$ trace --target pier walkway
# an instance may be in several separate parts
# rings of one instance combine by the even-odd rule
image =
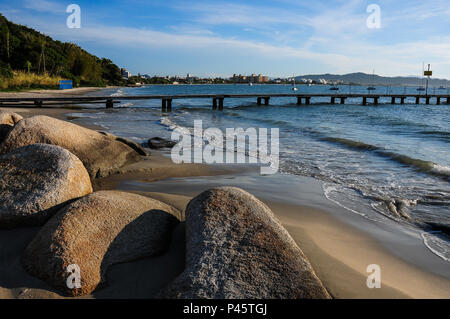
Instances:
[[[312,103],[314,99],[319,98],[325,99],[329,99],[329,103],[333,104],[337,103],[344,104],[348,98],[359,99],[362,105],[372,104],[378,105],[381,98],[388,98],[391,104],[405,104],[405,100],[409,98],[414,99],[416,104],[450,104],[450,94],[444,94],[376,94],[378,93],[364,94],[357,93],[351,94],[337,93],[333,94],[327,93],[310,94],[304,93],[280,93],[268,94],[260,93],[258,94],[227,94],[223,95],[213,94],[166,95],[146,95],[124,96],[80,96],[72,97],[68,96],[60,97],[54,97],[0,98],[0,107],[50,107],[68,105],[93,104],[103,104],[108,108],[113,108],[114,104],[121,103],[121,101],[140,100],[152,100],[156,99],[161,100],[161,110],[169,113],[172,109],[172,101],[176,99],[210,99],[212,110],[223,110],[224,100],[228,98],[238,99],[241,98],[255,98],[258,105],[269,105],[270,99],[279,98],[292,98],[294,103],[298,105],[308,105]]]

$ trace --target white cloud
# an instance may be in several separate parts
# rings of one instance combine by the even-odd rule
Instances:
[[[36,11],[43,12],[48,12],[58,14],[64,14],[66,10],[65,6],[59,3],[45,0],[25,0],[24,3],[24,8],[29,9]]]

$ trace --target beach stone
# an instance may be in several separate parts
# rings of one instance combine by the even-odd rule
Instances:
[[[141,157],[134,149],[123,143],[112,139],[96,131],[85,128],[72,123],[45,116],[34,116],[24,119],[16,124],[7,137],[0,146],[0,154],[5,154],[21,146],[38,143],[52,144],[60,146],[68,150],[75,155],[82,161],[91,177],[103,177],[108,175],[115,171],[124,165],[139,161]]]
[[[8,228],[39,225],[46,221],[50,215],[62,205],[73,199],[83,196],[92,192],[91,182],[88,173],[80,160],[68,151],[58,146],[43,144],[34,144],[19,148],[5,155],[0,156],[0,228]]]
[[[127,145],[133,149],[140,155],[144,156],[148,156],[149,154],[141,145],[129,139],[123,137],[119,137],[107,132],[100,131],[98,132],[108,137],[113,140],[123,143],[126,145]]]
[[[4,111],[0,111],[0,143],[4,140],[10,131],[13,127],[15,125],[21,120],[24,118],[20,115],[16,113]]]
[[[106,282],[106,271],[112,264],[131,261],[144,257],[153,256],[166,250],[170,243],[172,230],[179,223],[180,213],[177,209],[154,199],[135,194],[116,191],[99,191],[86,196],[64,207],[45,224],[26,249],[22,257],[22,264],[30,274],[43,280],[63,293],[70,296],[74,296],[90,294],[100,285]],[[67,280],[70,274],[67,270],[70,265],[78,265],[80,271],[81,287],[72,289],[67,286]]]
[[[176,142],[159,137],[152,137],[154,138],[150,138],[148,141],[149,148],[154,149],[171,148],[176,145]]]
[[[205,191],[189,202],[186,211],[186,267],[183,273],[159,293],[160,298],[232,298],[331,298],[314,272],[307,259],[286,230],[267,206],[249,193],[234,187],[220,187]]]
[[[0,124],[3,125],[7,125],[12,126],[16,125],[19,121],[23,119],[23,117],[17,113],[5,111],[0,111]]]

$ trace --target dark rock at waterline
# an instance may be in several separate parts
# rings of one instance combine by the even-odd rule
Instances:
[[[171,148],[176,145],[176,142],[159,137],[153,137],[148,140],[148,144],[149,148],[154,149]]]
[[[22,257],[22,264],[29,273],[45,281],[65,294],[72,296],[85,295],[95,290],[98,286],[106,281],[107,268],[113,264],[130,261],[149,256],[153,256],[162,252],[168,248],[173,230],[181,217],[181,213],[171,206],[153,199],[135,194],[116,191],[99,191],[79,199],[66,206],[46,223],[26,249]],[[67,271],[69,265],[78,265],[80,271],[81,287],[67,287],[67,279],[70,275]],[[148,275],[153,275],[150,268]]]
[[[56,145],[60,146],[68,150],[79,158],[83,163],[91,177],[103,177],[108,175],[123,166],[140,160],[141,156],[131,147],[121,142],[115,140],[96,131],[85,128],[72,123],[45,116],[34,116],[22,120],[15,125],[6,138],[0,146],[0,154],[5,154],[23,146],[38,143],[42,143]]]
[[[186,270],[160,293],[158,297],[171,298],[331,298],[315,274],[307,259],[286,230],[267,206],[249,193],[235,187],[221,187],[206,191],[191,200],[186,209]]]
[[[43,144],[34,144],[19,148],[7,154],[0,157],[0,228],[8,228],[39,225],[46,221],[51,214],[61,205],[73,199],[83,196],[92,192],[92,186],[88,173],[80,160],[68,151],[58,146]]]
[[[450,236],[450,224],[446,223],[441,223],[429,221],[424,221],[424,223],[430,227],[432,231],[439,231],[445,233],[445,234]]]
[[[98,132],[112,139],[113,140],[123,143],[126,145],[127,145],[133,149],[140,155],[144,156],[148,156],[149,154],[141,145],[137,143],[125,138],[116,136],[110,133],[109,133],[101,131]]]

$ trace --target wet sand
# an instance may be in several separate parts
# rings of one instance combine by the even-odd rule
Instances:
[[[254,167],[193,164],[174,165],[164,153],[153,151],[149,159],[123,168],[120,173],[94,182],[94,189],[118,189],[137,193],[163,201],[183,210],[189,200],[205,189],[215,186],[229,185],[241,187],[264,201],[279,218],[310,261],[317,274],[333,297],[338,298],[450,298],[450,275],[446,269],[447,264],[421,247],[419,239],[395,233],[395,229],[386,230],[361,219],[326,199],[318,182],[309,178],[280,176],[262,177]],[[182,223],[175,229],[170,250],[160,256],[112,266],[107,273],[107,284],[87,298],[149,298],[183,271],[184,263],[184,224]],[[39,229],[37,227],[11,230],[0,230],[0,242],[9,244],[0,246],[0,298],[62,298],[59,294],[43,282],[27,274],[20,264],[20,254]],[[381,265],[381,289],[369,289],[366,285],[366,267],[370,264]],[[62,118],[71,110],[64,109],[15,109],[24,116],[40,114]],[[413,260],[432,260],[419,266]],[[383,232],[392,231],[388,236]]]

